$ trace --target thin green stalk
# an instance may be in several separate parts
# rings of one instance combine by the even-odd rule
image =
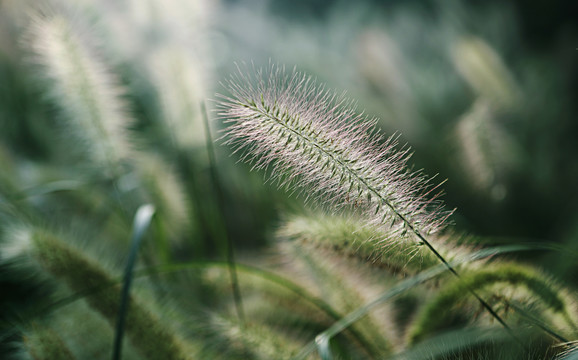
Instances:
[[[567,343],[570,341],[552,329],[545,324],[530,313],[514,302],[504,300],[507,306],[512,308],[521,315],[537,326],[545,332],[561,343]]]
[[[125,271],[119,310],[117,319],[112,360],[120,360],[122,352],[122,342],[124,333],[126,317],[128,310],[130,295],[130,289],[132,281],[135,262],[143,238],[146,231],[149,226],[155,211],[152,205],[148,204],[140,207],[137,211],[134,219],[133,232],[131,243],[131,247]]]
[[[511,329],[505,322],[486,301],[481,298],[470,286],[467,286],[467,290],[473,295],[488,312],[505,328],[509,335],[515,339],[517,343],[523,346],[523,342],[511,331]],[[416,235],[434,254],[447,268],[451,273],[459,279],[461,279],[461,277],[457,271],[448,263],[442,255],[438,253],[436,249],[414,228],[411,224],[407,223],[408,226]],[[406,221],[401,214],[396,214],[404,221]]]
[[[212,141],[212,137],[206,107],[203,102],[201,106],[206,136],[206,144],[212,180],[216,190],[217,196],[217,204],[219,208],[219,223],[217,237],[226,243],[226,259],[228,264],[236,311],[242,328],[245,323],[245,317],[243,309],[241,292],[240,291],[236,270],[234,248],[231,238],[229,235],[224,216],[225,203],[224,196],[217,172],[216,167],[216,159],[215,152]]]

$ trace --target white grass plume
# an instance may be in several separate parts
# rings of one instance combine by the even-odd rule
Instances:
[[[273,167],[272,177],[293,190],[301,189],[309,197],[312,193],[338,208],[349,206],[354,207],[366,214],[370,222],[388,225],[392,236],[410,237],[413,233],[424,242],[423,236],[436,232],[442,228],[449,213],[444,211],[436,195],[428,197],[435,187],[430,186],[430,180],[420,172],[411,172],[406,165],[410,155],[409,148],[398,149],[396,137],[385,139],[375,127],[376,120],[354,113],[353,102],[316,84],[310,77],[294,71],[287,76],[283,68],[271,66],[266,73],[261,70],[256,72],[256,76],[243,74],[242,70],[226,84],[232,93],[230,97],[224,96],[218,105],[220,118],[229,125],[225,142],[244,152],[243,160],[254,163],[255,168]]]
[[[204,91],[201,67],[195,60],[193,56],[179,47],[166,46],[158,49],[151,57],[150,73],[159,97],[161,112],[161,117],[171,137],[180,148],[189,149],[193,147],[204,147],[205,142],[200,105]]]
[[[458,40],[452,50],[452,59],[457,69],[462,76],[479,96],[486,99],[491,102],[492,106],[503,109],[513,108],[520,100],[521,94],[518,86],[512,74],[508,69],[505,63],[491,46],[481,39],[474,37],[468,37]]]
[[[41,77],[46,80],[48,97],[58,106],[71,130],[74,138],[82,142],[91,158],[97,164],[109,168],[116,169],[122,160],[128,156],[130,147],[127,137],[127,128],[130,124],[125,103],[121,98],[123,94],[119,82],[104,62],[100,61],[93,48],[89,46],[90,37],[83,33],[80,26],[75,26],[61,15],[51,14],[35,14],[28,37],[29,45],[33,53],[33,61],[39,65]]]

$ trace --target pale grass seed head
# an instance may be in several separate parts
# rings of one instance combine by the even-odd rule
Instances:
[[[127,129],[131,123],[123,96],[123,91],[118,80],[105,63],[99,59],[98,54],[90,43],[91,37],[80,26],[76,26],[63,15],[51,14],[48,10],[45,14],[39,13],[33,16],[30,32],[25,39],[33,55],[33,62],[37,65],[40,77],[46,81],[46,94],[58,107],[65,119],[73,139],[81,142],[90,158],[98,165],[113,169],[117,168],[121,161],[129,156],[131,146],[127,138]]]
[[[366,215],[370,222],[388,226],[392,236],[406,236],[414,232],[424,235],[436,232],[442,228],[449,213],[443,210],[437,194],[430,196],[436,187],[431,186],[429,179],[419,171],[413,172],[408,169],[407,162],[411,155],[408,147],[398,148],[396,135],[386,139],[376,127],[376,120],[355,112],[354,102],[317,84],[310,76],[294,71],[287,73],[283,67],[271,66],[266,70],[259,70],[253,75],[242,69],[226,83],[231,95],[222,97],[218,105],[219,117],[228,125],[224,142],[243,154],[241,159],[254,164],[254,168],[272,168],[272,178],[278,181],[280,186],[304,193],[307,199],[312,195],[336,209],[349,207]]]
[[[486,99],[490,102],[493,107],[504,109],[513,108],[520,100],[521,96],[518,84],[504,62],[496,51],[487,43],[480,38],[472,37],[467,37],[458,40],[452,50],[452,59],[458,71],[479,97]]]
[[[24,256],[29,249],[32,243],[31,237],[32,235],[32,229],[23,225],[14,225],[10,227],[5,227],[2,233],[2,238],[9,240],[4,240],[2,245],[0,248],[0,257],[4,260],[13,260],[18,258]]]
[[[389,273],[405,276],[415,274],[425,269],[439,264],[439,259],[425,246],[416,246],[415,242],[393,237],[383,226],[368,225],[364,219],[354,214],[344,214],[338,215],[321,212],[314,212],[302,214],[286,214],[282,224],[276,232],[276,236],[279,240],[296,242],[303,246],[314,246],[342,256],[355,258],[376,269],[387,269]],[[462,243],[468,240],[468,235],[446,231],[444,233],[431,236],[427,239],[447,261],[458,260],[471,255],[474,247]],[[482,261],[467,264],[468,269],[481,265]],[[462,265],[455,268],[466,267]]]
[[[53,330],[37,323],[33,323],[29,330],[25,333],[23,344],[25,348],[29,353],[33,359],[51,358],[53,359],[72,360],[76,358],[68,348],[62,338]]]
[[[201,113],[201,105],[204,92],[201,65],[192,55],[179,46],[166,46],[158,49],[151,57],[150,64],[150,73],[158,93],[163,123],[172,139],[181,148],[188,149],[205,145],[205,139]]]

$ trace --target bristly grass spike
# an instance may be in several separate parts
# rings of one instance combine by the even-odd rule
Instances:
[[[431,186],[431,178],[427,178],[421,171],[408,170],[407,162],[411,155],[409,146],[398,147],[398,134],[386,139],[376,126],[377,120],[354,112],[354,102],[316,83],[312,78],[294,70],[288,75],[283,67],[271,65],[267,70],[256,70],[253,76],[239,67],[238,72],[225,84],[231,92],[230,96],[220,95],[219,116],[227,125],[224,143],[233,146],[236,152],[241,152],[241,159],[253,164],[253,168],[262,169],[272,166],[271,180],[276,180],[280,186],[305,194],[307,199],[313,196],[326,201],[335,208],[352,207],[364,213],[372,223],[391,224],[392,235],[407,238],[408,234],[427,235],[442,230],[451,212],[445,211],[438,198],[441,193],[431,195],[439,186]]]

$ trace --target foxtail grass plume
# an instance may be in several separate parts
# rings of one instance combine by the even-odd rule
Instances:
[[[158,92],[163,122],[170,136],[180,148],[188,149],[205,145],[200,105],[202,101],[203,89],[201,75],[201,65],[196,63],[193,56],[180,48],[167,46],[159,49],[151,56],[151,70],[152,80]]]
[[[438,231],[443,228],[450,212],[444,211],[441,202],[437,199],[440,193],[430,196],[438,186],[431,186],[431,181],[421,171],[413,172],[407,168],[407,161],[411,155],[408,147],[398,148],[396,135],[386,139],[376,128],[376,120],[355,113],[354,102],[319,85],[310,76],[294,71],[287,75],[283,67],[272,66],[265,71],[259,70],[252,75],[240,69],[226,84],[231,92],[230,96],[221,95],[222,101],[218,104],[219,116],[228,126],[224,142],[243,153],[242,159],[254,164],[254,168],[267,168],[272,165],[272,178],[278,181],[281,186],[304,193],[307,198],[314,196],[338,209],[350,207],[364,213],[371,223],[386,224],[391,237],[409,238],[415,234],[420,242],[425,242],[424,236]]]
[[[388,231],[381,226],[368,226],[364,220],[358,217],[352,216],[329,215],[322,212],[310,214],[289,214],[276,233],[277,237],[282,240],[296,241],[306,246],[313,246],[325,249],[335,254],[341,254],[348,257],[355,257],[367,263],[376,268],[387,268],[391,273],[410,275],[432,266],[436,265],[440,262],[433,253],[423,246],[416,246],[411,242],[401,242],[396,239],[384,241],[388,236]],[[446,240],[435,237],[430,241],[435,242],[437,250],[448,260],[452,260],[457,249],[455,244],[448,244]]]
[[[36,271],[47,275],[66,284],[73,293],[83,294],[86,301],[89,306],[111,324],[115,323],[117,319],[120,299],[120,289],[115,278],[107,269],[59,236],[46,229],[34,226],[16,227],[4,234],[5,243],[0,249],[3,258],[18,262],[32,271]],[[194,358],[195,345],[188,342],[161,318],[143,298],[130,295],[130,306],[127,311],[126,318],[126,332],[130,341],[136,350],[144,356],[157,359],[189,359]]]
[[[474,37],[467,37],[459,40],[453,47],[452,56],[453,61],[457,69],[462,76],[477,94],[477,95],[490,101],[493,107],[503,109],[514,108],[519,101],[521,96],[519,88],[512,74],[509,70],[504,62],[492,47],[481,39]]]
[[[49,328],[39,324],[33,323],[24,338],[24,347],[33,359],[51,359],[74,360],[75,358],[62,339],[56,332]]]
[[[52,14],[48,10],[46,14],[38,14],[34,17],[27,41],[33,54],[33,60],[38,66],[40,77],[46,80],[46,94],[59,108],[71,132],[72,138],[81,142],[90,158],[98,165],[116,172],[123,159],[127,158],[131,147],[127,137],[127,130],[131,122],[123,96],[119,81],[104,62],[99,59],[93,48],[89,44],[91,37],[61,15]]]
[[[298,341],[274,328],[262,324],[252,323],[242,326],[233,320],[224,317],[214,316],[212,320],[212,325],[227,341],[225,347],[227,350],[226,358],[236,358],[236,354],[241,358],[249,358],[258,360],[273,359],[279,359],[286,360],[293,359],[303,345]],[[307,359],[315,359],[312,356]]]

